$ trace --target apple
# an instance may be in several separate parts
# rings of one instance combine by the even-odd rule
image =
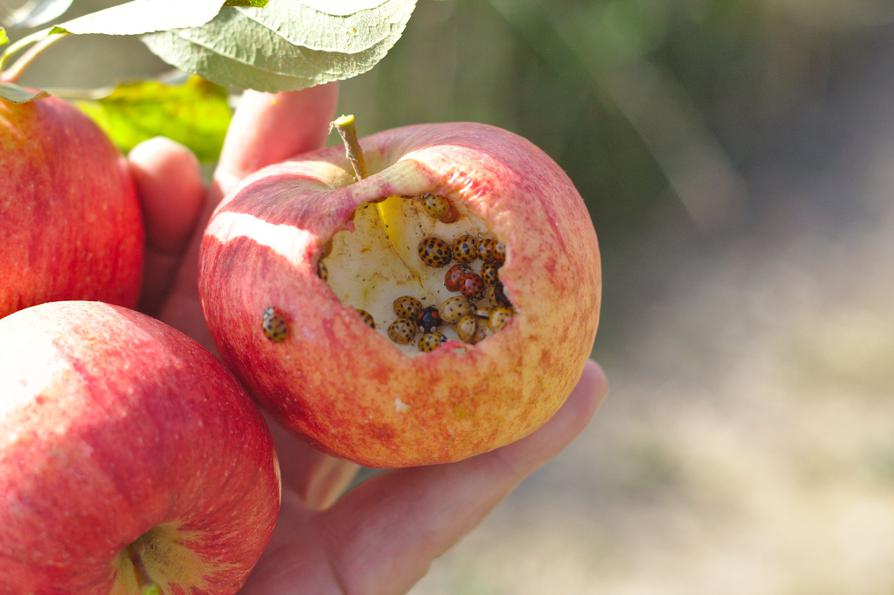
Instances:
[[[556,163],[524,138],[495,127],[469,122],[402,127],[367,137],[346,156],[340,148],[322,149],[261,170],[224,198],[210,220],[201,244],[199,286],[204,316],[221,355],[259,401],[285,425],[328,452],[372,467],[398,467],[455,461],[508,444],[536,430],[558,410],[576,382],[593,345],[599,315],[601,271],[596,235],[587,209],[571,181]]]
[[[271,436],[253,402],[223,365],[195,341],[154,319],[124,308],[95,302],[54,302],[25,309],[0,320],[0,593],[234,593],[241,586],[270,538],[280,505],[279,474]]]
[[[50,97],[22,104],[16,104],[0,99],[0,237],[4,241],[0,254],[0,317],[20,309],[43,302],[70,299],[95,299],[127,306],[136,305],[141,283],[144,233],[134,182],[125,161],[101,130],[74,107],[57,98]]]

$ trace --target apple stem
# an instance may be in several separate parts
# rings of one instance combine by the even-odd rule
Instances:
[[[141,595],[161,595],[162,592],[160,588],[150,577],[137,549],[134,544],[130,544],[126,549],[129,558],[133,566],[137,583],[141,591]]]
[[[25,37],[10,45],[0,58],[0,82],[13,83],[17,81],[37,58],[51,46],[69,35],[67,32],[55,33],[50,33],[46,29]],[[8,69],[4,71],[3,67],[10,57],[25,48],[29,49]]]
[[[331,123],[331,128],[336,129],[341,138],[346,150],[346,157],[351,164],[358,181],[366,177],[367,173],[364,154],[358,140],[355,121],[355,116],[352,114],[341,116]]]

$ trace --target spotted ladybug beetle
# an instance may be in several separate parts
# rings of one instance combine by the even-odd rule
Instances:
[[[462,296],[453,296],[442,302],[439,309],[439,313],[442,320],[449,324],[455,323],[462,317],[472,313],[473,309],[472,306],[466,298]]]
[[[478,258],[478,243],[475,237],[468,233],[458,236],[454,241],[452,247],[452,254],[455,261],[462,263],[470,263]]]
[[[423,208],[429,216],[444,223],[450,223],[455,222],[458,217],[456,210],[448,199],[444,196],[433,194],[425,194],[420,197]]]
[[[443,239],[433,236],[429,236],[420,241],[418,248],[418,254],[423,263],[434,268],[439,268],[447,265],[452,260],[452,253],[450,245]]]
[[[411,343],[415,337],[418,329],[414,321],[407,319],[399,319],[390,325],[387,330],[388,336],[393,342],[404,345]]]
[[[262,316],[261,328],[266,338],[273,342],[282,342],[287,338],[289,330],[288,325],[285,319],[277,313],[276,309],[271,306],[264,309]]]
[[[462,281],[460,290],[465,297],[469,299],[477,299],[483,296],[485,286],[484,282],[479,274],[472,273],[468,273]]]
[[[355,310],[362,319],[365,324],[374,330],[376,327],[375,322],[373,316],[363,309],[355,308]]]
[[[466,315],[459,319],[454,326],[454,330],[462,342],[475,344],[478,334],[479,326],[478,319],[473,315]]]
[[[491,237],[485,237],[478,240],[478,254],[482,261],[494,264],[501,265],[505,261],[506,249],[506,245]]]
[[[417,319],[418,326],[422,328],[424,332],[429,333],[442,324],[442,320],[439,312],[437,308],[433,306],[429,306],[422,310]]]
[[[455,264],[446,271],[444,285],[450,291],[460,291],[462,282],[466,275],[473,271],[467,266],[463,264]]]
[[[393,301],[393,309],[398,318],[403,318],[412,320],[416,319],[423,309],[423,305],[419,300],[411,296],[402,296]]]
[[[447,339],[445,335],[437,331],[424,333],[420,338],[417,345],[418,349],[422,352],[429,352],[433,351],[442,345]]]

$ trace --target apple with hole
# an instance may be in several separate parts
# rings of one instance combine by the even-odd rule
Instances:
[[[595,230],[580,195],[560,167],[527,140],[501,129],[471,122],[408,126],[379,133],[358,141],[350,116],[335,121],[350,149],[326,148],[259,171],[226,197],[210,220],[201,243],[199,285],[204,314],[219,351],[255,397],[283,423],[330,453],[373,467],[398,467],[455,461],[508,444],[534,431],[555,413],[573,388],[591,351],[599,318],[601,271]]]
[[[134,307],[139,295],[142,271],[144,232],[135,186],[125,161],[101,130],[74,107],[57,98],[49,97],[18,105],[0,98],[0,235],[3,239],[3,248],[0,252],[0,317],[20,309],[43,302],[70,299],[93,299]]]
[[[234,593],[240,588],[271,536],[280,505],[279,474],[271,437],[254,403],[223,365],[195,341],[154,319],[124,308],[95,302],[54,302],[25,309],[0,320],[0,593]]]

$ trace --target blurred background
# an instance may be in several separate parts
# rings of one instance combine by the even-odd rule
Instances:
[[[521,487],[471,535],[435,564],[413,594],[891,594],[894,590],[894,101],[894,3],[885,0],[422,0],[403,38],[375,71],[342,84],[341,109],[359,114],[362,133],[413,122],[475,120],[501,125],[529,138],[563,165],[587,201],[599,234],[604,260],[604,305],[594,355],[610,374],[611,392],[595,422],[571,448]],[[133,40],[82,39],[66,40],[67,50],[53,49],[34,66],[25,82],[58,86],[94,86],[159,73],[166,68]],[[80,0],[79,13],[109,3]]]

